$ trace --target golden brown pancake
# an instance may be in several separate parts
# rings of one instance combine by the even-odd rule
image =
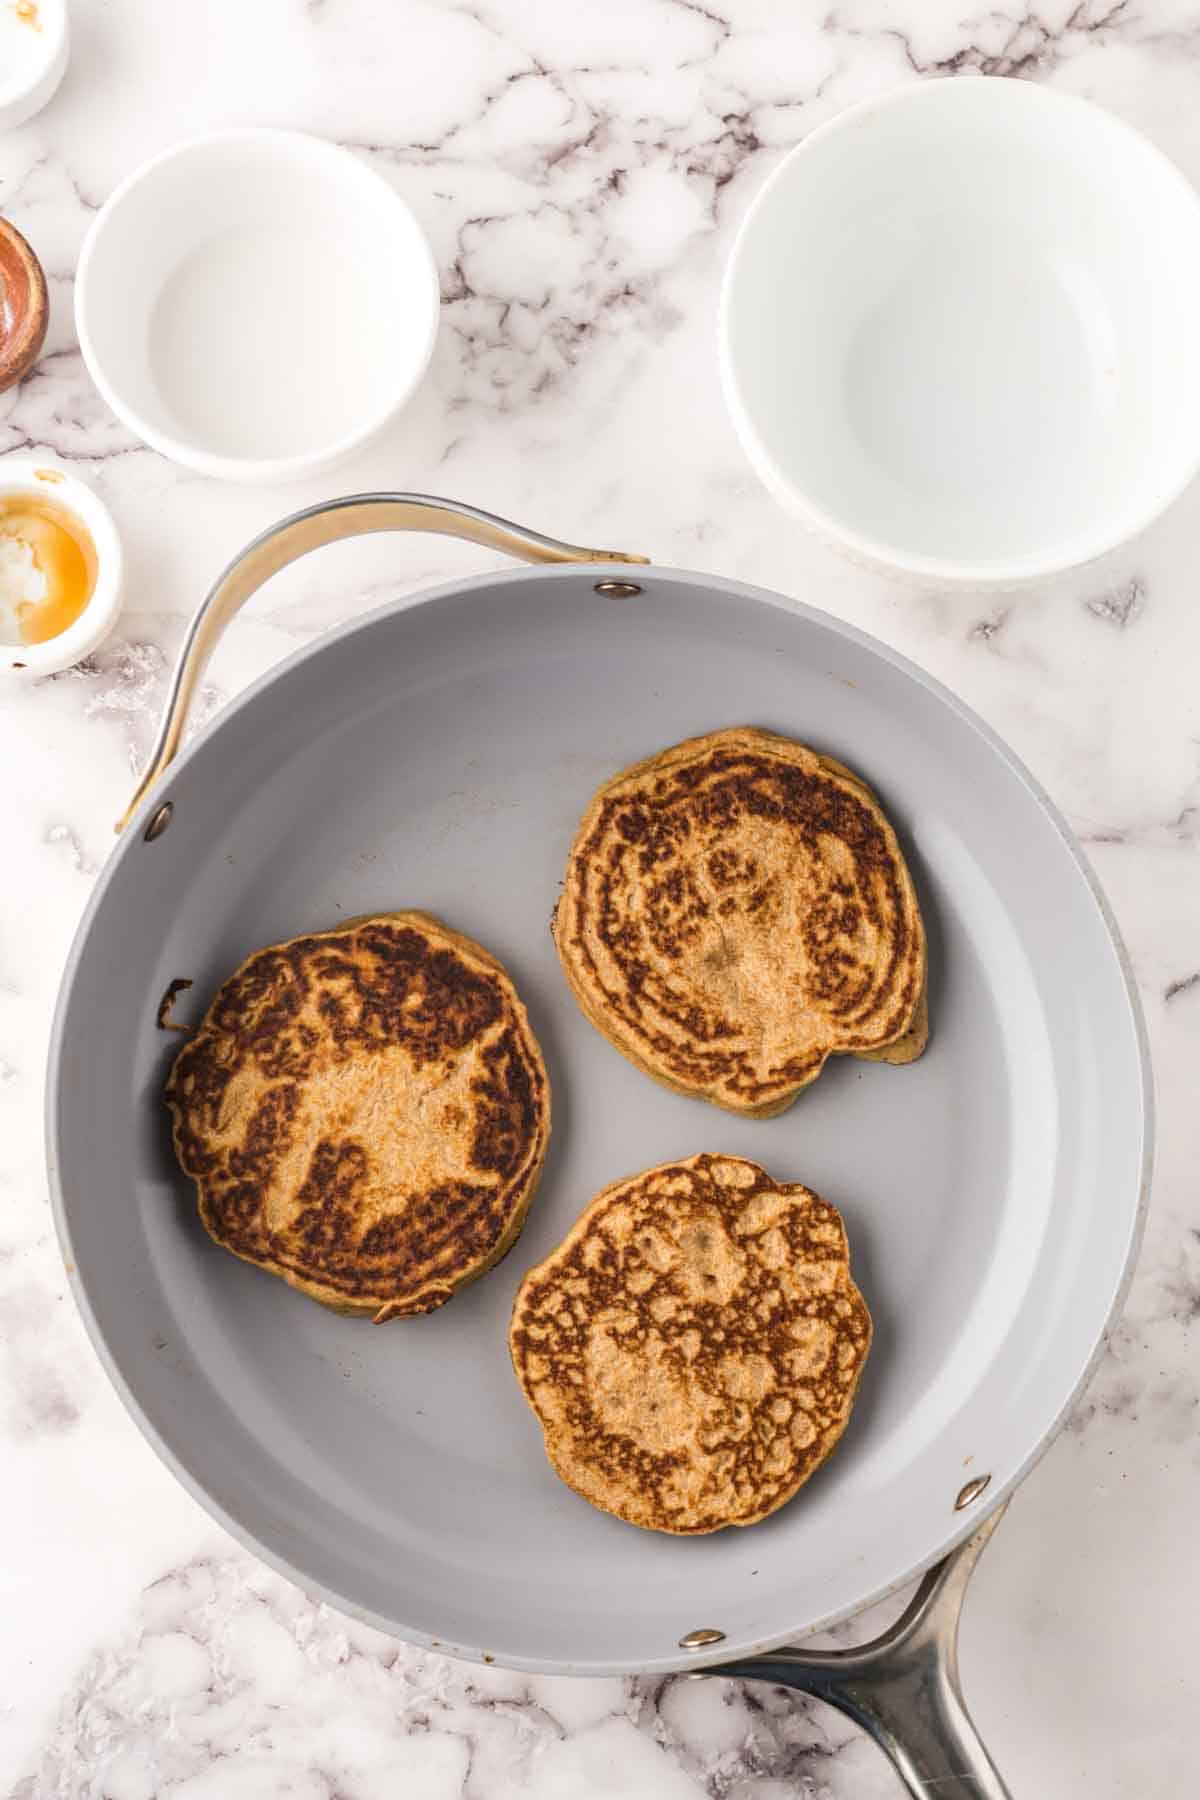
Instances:
[[[743,726],[688,740],[614,776],[595,795],[574,840],[553,922],[561,964],[582,1011],[631,1061],[667,1086],[745,1115],[765,1117],[783,1111],[819,1075],[830,1054],[851,1053],[875,1060],[910,1061],[923,1051],[927,1039],[925,938],[916,893],[894,832],[867,785],[844,766],[784,737]]]
[[[517,1377],[543,1429],[548,1457],[561,1478],[593,1504],[641,1527],[686,1535],[754,1523],[785,1504],[828,1456],[845,1428],[871,1340],[871,1317],[850,1276],[846,1235],[838,1211],[799,1184],[776,1184],[757,1164],[738,1158],[704,1154],[614,1183],[597,1194],[561,1245],[526,1275],[516,1296],[509,1342]]]
[[[173,1067],[166,1089],[180,1164],[198,1185],[200,1218],[216,1242],[335,1310],[383,1319],[430,1312],[496,1263],[516,1241],[540,1174],[550,1129],[550,1092],[543,1060],[522,1003],[502,966],[483,948],[422,912],[404,912],[363,918],[257,951],[226,981]]]

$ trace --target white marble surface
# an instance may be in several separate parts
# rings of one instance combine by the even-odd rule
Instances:
[[[1200,8],[1180,0],[1044,0],[1035,10],[938,0],[847,0],[830,11],[769,0],[479,0],[207,0],[200,6],[76,0],[74,58],[62,92],[41,118],[0,140],[0,206],[36,244],[52,281],[53,323],[41,368],[0,403],[0,450],[57,456],[93,481],[116,513],[129,550],[129,605],[117,638],[88,665],[0,700],[0,1559],[0,1785],[15,1796],[332,1799],[628,1795],[885,1800],[900,1790],[874,1749],[832,1712],[726,1683],[551,1682],[453,1664],[397,1646],[313,1603],[234,1546],[161,1468],[107,1387],[66,1293],[47,1203],[40,1135],[42,1068],[58,971],[148,736],[183,619],[225,557],[281,512],[335,490],[384,485],[448,492],[548,529],[802,594],[893,642],[948,682],[1007,736],[1070,815],[1114,901],[1142,985],[1156,1060],[1162,1133],[1150,1227],[1124,1325],[1072,1424],[1018,1495],[977,1576],[964,1629],[964,1675],[974,1709],[1018,1798],[1175,1800],[1195,1790],[1200,1683],[1192,1626],[1200,1600],[1195,1528],[1200,1502],[1200,1112],[1193,1097],[1200,1042],[1200,628],[1197,591],[1200,489],[1108,570],[1017,598],[973,599],[899,589],[846,567],[788,525],[750,475],[722,411],[713,362],[713,308],[723,259],[746,203],[785,149],[848,101],[923,74],[984,69],[1095,97],[1141,126],[1200,182]],[[129,168],[184,133],[235,121],[297,125],[349,143],[407,196],[429,231],[443,275],[444,324],[431,375],[400,425],[333,481],[278,492],[230,489],[174,468],[132,441],[91,390],[72,335],[71,270],[91,213]],[[210,670],[209,709],[296,644],[365,604],[489,562],[464,546],[385,540],[328,553],[275,584],[237,624]]]

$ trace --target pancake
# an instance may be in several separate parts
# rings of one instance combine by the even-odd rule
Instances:
[[[592,799],[572,846],[552,928],[564,972],[584,1015],[638,1067],[669,1087],[744,1115],[766,1117],[782,1111],[819,1075],[831,1053],[904,1063],[920,1055],[927,1040],[925,937],[914,886],[893,829],[864,781],[841,764],[785,737],[743,726],[688,740],[612,777]]]
[[[871,1340],[871,1317],[850,1276],[846,1235],[837,1210],[799,1184],[776,1184],[758,1165],[740,1158],[703,1154],[616,1182],[596,1195],[561,1245],[524,1277],[514,1305],[509,1343],[518,1380],[543,1429],[548,1459],[561,1478],[592,1504],[638,1526],[678,1534],[696,1534],[757,1522],[787,1502],[829,1455],[845,1428]]]
[[[257,951],[224,984],[172,1069],[165,1091],[179,1163],[197,1185],[201,1221],[217,1243],[339,1312],[385,1319],[430,1312],[496,1263],[517,1239],[542,1169],[550,1127],[550,1091],[541,1052],[510,978],[491,954],[426,914],[402,912],[367,917]]]

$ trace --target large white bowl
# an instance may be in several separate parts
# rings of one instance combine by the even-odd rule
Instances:
[[[1139,532],[1183,490],[1200,463],[1200,199],[1173,163],[1128,125],[1086,102],[1012,79],[958,78],[918,84],[856,106],[811,134],[768,179],[738,234],[723,288],[719,334],[727,404],[752,462],[777,499],[854,557],[893,572],[941,582],[1018,584],[1093,560]]]
[[[284,481],[333,466],[376,435],[408,399],[426,369],[436,333],[439,301],[437,274],[426,240],[408,207],[383,179],[347,151],[318,138],[287,131],[238,128],[185,141],[144,165],[117,189],[98,214],[85,239],[77,273],[75,306],[79,340],[90,374],[113,411],[144,443],[208,475],[243,481]]]

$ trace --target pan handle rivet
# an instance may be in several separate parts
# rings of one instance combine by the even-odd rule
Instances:
[[[643,592],[641,585],[632,582],[609,579],[594,583],[594,592],[606,598],[623,599],[633,597]]]
[[[723,1641],[725,1637],[725,1632],[712,1628],[701,1628],[689,1632],[678,1640],[679,1648],[695,1651]]]
[[[158,808],[152,816],[145,828],[143,835],[144,842],[152,842],[163,834],[171,822],[173,815],[173,803],[168,801]]]
[[[990,1483],[991,1479],[991,1474],[984,1474],[971,1480],[964,1485],[957,1495],[954,1505],[956,1511],[964,1510],[981,1496]]]

